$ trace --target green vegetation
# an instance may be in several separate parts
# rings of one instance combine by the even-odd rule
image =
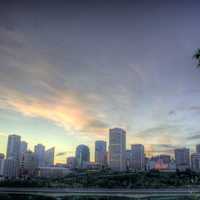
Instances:
[[[157,171],[143,172],[125,172],[125,173],[106,171],[87,171],[80,173],[76,173],[70,174],[64,178],[50,179],[40,179],[18,180],[8,180],[0,182],[0,186],[13,187],[57,187],[80,188],[89,188],[87,187],[94,188],[149,188],[180,187],[200,185],[200,173],[196,173],[189,170],[185,172],[161,172]]]

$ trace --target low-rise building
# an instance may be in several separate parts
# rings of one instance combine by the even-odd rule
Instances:
[[[45,178],[56,178],[63,177],[70,173],[71,172],[68,168],[58,167],[40,167],[39,166],[38,171],[37,173],[38,177]]]

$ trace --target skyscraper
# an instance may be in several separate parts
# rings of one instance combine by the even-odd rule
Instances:
[[[38,167],[42,167],[45,166],[45,146],[41,144],[37,144],[36,146],[35,144],[34,150],[37,162]]]
[[[90,154],[89,147],[85,145],[82,144],[80,145],[76,148],[76,163],[78,168],[83,168],[84,166],[84,164],[88,163],[90,160]]]
[[[145,166],[145,162],[144,147],[142,144],[133,144],[135,145],[131,145],[131,168],[135,170],[144,170]]]
[[[24,141],[21,141],[20,149],[20,153],[21,155],[25,153],[26,151],[27,153],[28,143]]]
[[[176,168],[182,171],[186,170],[186,169],[190,168],[190,153],[189,149],[185,148],[181,148],[179,149],[175,149],[175,156]]]
[[[54,160],[55,148],[53,147],[49,149],[45,152],[45,166],[48,167],[55,165],[54,164]]]
[[[15,159],[15,160],[19,161],[20,159],[20,153],[21,141],[21,137],[17,135],[9,135],[8,140],[7,149],[7,153],[6,157],[9,158]]]
[[[33,176],[37,167],[37,162],[36,157],[34,153],[30,151],[28,151],[24,153],[22,158],[21,165],[21,171],[23,176]]]
[[[106,142],[104,141],[99,141],[101,140],[95,142],[95,163],[96,163],[102,166],[106,166],[107,162],[107,158],[106,147]]]
[[[109,165],[112,170],[119,171],[124,171],[126,168],[126,133],[123,129],[119,128],[109,129]]]
[[[196,153],[200,153],[200,144],[197,144],[196,147]]]
[[[194,153],[192,154],[191,155],[191,166],[192,170],[197,171],[195,172],[199,172],[200,170],[200,153]]]
[[[4,160],[3,175],[5,177],[6,177],[10,179],[18,177],[19,173],[18,166],[18,162],[17,160],[12,158],[13,157],[10,157]]]

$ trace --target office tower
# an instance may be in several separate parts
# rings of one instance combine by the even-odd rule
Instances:
[[[193,153],[191,156],[191,166],[192,170],[197,171],[195,172],[199,172],[200,170],[200,153]]]
[[[37,163],[38,168],[39,167],[41,167],[45,166],[45,146],[41,144],[37,144],[36,146],[35,144],[34,151],[36,157]]]
[[[101,166],[106,166],[107,162],[106,147],[106,142],[104,141],[96,141],[95,144],[95,163],[99,164]]]
[[[27,153],[28,143],[24,141],[21,141],[20,149],[20,153],[21,155],[25,153],[26,151]]]
[[[45,165],[46,167],[50,167],[54,165],[54,160],[55,148],[53,147],[49,149],[45,152]]]
[[[85,145],[82,144],[80,145],[76,148],[76,160],[77,168],[83,168],[85,164],[89,162],[90,160],[90,154],[89,147]]]
[[[131,167],[131,150],[126,150],[126,169],[130,169]]]
[[[28,151],[24,153],[21,161],[21,172],[23,176],[33,176],[35,173],[37,166],[37,162],[36,157],[34,153],[30,151]]]
[[[9,135],[8,140],[7,149],[7,153],[6,158],[12,158],[18,161],[20,160],[20,151],[21,141],[21,137],[17,135]]]
[[[4,166],[4,160],[5,162],[4,156],[1,155],[0,160],[0,176],[3,176]],[[3,155],[4,155],[4,154],[3,153]]]
[[[175,149],[175,154],[176,168],[182,171],[184,171],[189,168],[190,168],[190,153],[189,149],[185,148],[181,148],[179,149]]]
[[[123,129],[119,128],[109,129],[109,165],[112,170],[119,171],[124,171],[126,168],[126,133]]]
[[[76,167],[76,158],[74,157],[68,157],[67,160],[67,167],[70,169],[75,169]]]
[[[144,170],[145,168],[145,162],[144,147],[142,144],[133,144],[135,145],[131,145],[131,168],[135,170]]]
[[[200,153],[200,144],[197,144],[196,147],[196,153]]]
[[[4,160],[3,176],[9,179],[10,179],[18,177],[19,173],[18,168],[18,162],[17,160],[12,158],[13,157],[10,157]]]

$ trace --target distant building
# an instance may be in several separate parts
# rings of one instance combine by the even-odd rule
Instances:
[[[38,168],[39,167],[44,167],[45,165],[45,146],[41,144],[37,144],[36,146],[35,144],[34,151],[36,157],[37,163]]]
[[[76,158],[74,157],[68,157],[67,160],[67,167],[70,169],[75,169],[76,167]]]
[[[133,144],[135,145],[131,145],[131,168],[135,170],[144,170],[145,168],[145,161],[144,146],[141,144]]]
[[[17,178],[19,175],[18,166],[18,162],[17,160],[12,158],[12,157],[5,159],[4,161],[3,176],[10,179]]]
[[[130,169],[131,167],[131,150],[126,150],[126,169]]]
[[[196,147],[196,153],[200,153],[200,144],[197,144]]]
[[[49,149],[45,152],[45,165],[46,167],[50,167],[54,165],[54,160],[55,148],[53,147]]]
[[[164,164],[169,164],[171,161],[171,156],[170,155],[160,154],[162,155],[158,155],[151,158],[151,159],[156,161],[161,160],[162,160]]]
[[[0,153],[0,159],[4,159],[5,157],[6,156],[2,153]]]
[[[18,161],[20,160],[20,153],[21,141],[21,137],[17,135],[9,135],[8,137],[7,152],[6,158],[9,159],[7,158],[12,158]]]
[[[112,170],[118,171],[122,171],[126,170],[126,133],[123,129],[119,128],[113,128],[115,129],[110,129],[109,134],[109,165]]]
[[[22,155],[26,152],[27,152],[28,147],[28,143],[24,141],[21,141],[20,150],[20,154]]]
[[[190,150],[186,148],[182,148],[178,149],[175,149],[175,154],[176,168],[181,171],[185,171],[185,170],[190,168]]]
[[[107,159],[106,146],[106,142],[104,141],[96,141],[95,144],[95,163],[96,163],[101,166],[106,166],[107,164]]]
[[[79,145],[76,149],[76,162],[77,168],[83,168],[85,163],[91,162],[90,161],[90,154],[89,147],[85,145],[81,144],[83,145]]]
[[[39,167],[37,171],[37,173],[38,177],[45,178],[60,178],[65,176],[71,172],[68,168],[58,167]]]
[[[24,153],[22,157],[21,164],[21,175],[24,176],[31,176],[35,175],[35,173],[37,166],[37,162],[36,157],[34,153],[30,151],[28,151]]]
[[[197,172],[200,172],[200,153],[193,153],[191,156],[191,169]]]
[[[0,158],[0,176],[3,176],[4,172],[4,165],[5,159],[4,158]]]

